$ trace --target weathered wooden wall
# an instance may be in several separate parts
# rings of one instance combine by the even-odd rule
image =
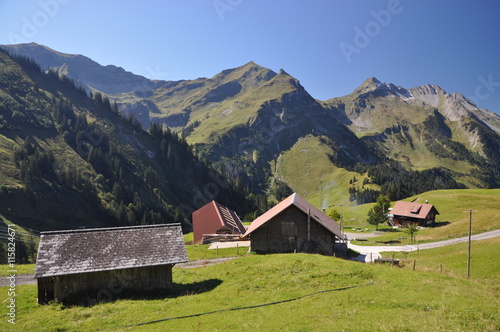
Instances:
[[[290,206],[251,234],[251,250],[260,253],[278,253],[299,252],[318,253],[328,255],[333,255],[335,251],[335,236],[312,218],[310,220],[310,229],[308,230],[308,215],[294,206]]]
[[[54,299],[58,299],[62,301],[73,295],[87,291],[97,291],[104,295],[108,294],[117,295],[124,290],[142,291],[154,289],[169,289],[172,285],[172,264],[153,266],[95,272],[38,278],[39,303],[44,304]]]

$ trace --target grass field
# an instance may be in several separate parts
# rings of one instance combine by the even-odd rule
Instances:
[[[248,256],[217,265],[191,269],[174,268],[175,290],[173,296],[129,299],[123,299],[88,307],[68,307],[57,303],[44,306],[36,305],[36,285],[18,286],[16,329],[22,330],[71,331],[82,330],[130,330],[124,326],[177,317],[244,307],[260,306],[246,309],[226,311],[165,321],[131,328],[133,330],[156,331],[227,331],[246,330],[271,331],[285,330],[290,331],[438,331],[497,331],[500,327],[498,308],[500,304],[498,287],[481,279],[466,279],[447,275],[352,262],[325,256],[301,254]],[[292,301],[264,306],[259,305],[298,298],[303,297]],[[5,318],[0,324],[0,329],[8,328]],[[498,260],[489,263],[499,267]],[[477,270],[485,263],[477,262]],[[7,289],[3,287],[0,291],[6,294]]]
[[[476,234],[500,228],[500,189],[467,189],[463,190],[440,190],[427,192],[404,200],[405,201],[412,201],[423,203],[427,201],[435,206],[440,213],[436,219],[438,227],[432,227],[418,231],[416,236],[417,242],[428,242],[465,236],[468,234],[469,218],[469,209],[473,210],[472,233]],[[373,204],[365,204],[359,206],[347,208],[340,208],[344,215],[345,225],[345,231],[352,231],[350,227],[361,226],[370,230],[374,230],[374,226],[367,224],[366,219],[366,215]],[[384,241],[397,240],[401,237],[407,237],[407,240],[402,240],[401,244],[406,244],[410,243],[409,238],[402,229],[394,230],[386,225],[380,225],[379,229],[388,231],[382,236],[368,239],[368,241],[354,243],[360,245],[378,245],[377,242]],[[363,237],[363,233],[359,233],[359,237]]]
[[[416,261],[415,270],[438,273],[459,277],[465,277],[467,274],[467,262],[468,242],[432,249],[415,251],[405,254],[401,252],[390,252],[382,253],[383,256],[390,257],[394,257],[400,259],[400,265],[405,269],[412,270],[414,261]],[[471,277],[484,283],[490,283],[498,291],[500,291],[500,264],[498,264],[500,249],[500,238],[487,239],[489,240],[475,241],[471,241]]]
[[[108,302],[86,307],[78,306],[66,306],[60,303],[41,306],[36,303],[37,292],[36,285],[21,285],[16,287],[16,326],[10,326],[6,315],[0,323],[0,330],[10,329],[36,331],[166,331],[234,331],[239,330],[275,331],[500,331],[500,259],[500,238],[472,242],[471,278],[467,280],[467,243],[403,254],[394,252],[395,258],[401,259],[402,268],[373,264],[365,264],[324,256],[303,254],[249,255],[246,247],[215,250],[208,250],[206,245],[187,245],[189,260],[234,256],[241,257],[221,264],[189,269],[173,268],[174,289],[170,295],[153,294],[124,299],[113,298]],[[443,226],[419,232],[417,236],[440,239],[462,235],[464,227],[468,225],[468,214],[463,212],[470,208],[474,210],[474,231],[479,232],[499,227],[500,190],[459,190],[429,192],[410,199],[427,200],[436,205],[441,214],[437,221],[450,223]],[[18,273],[33,273],[34,265],[18,265]],[[8,298],[8,288],[4,287],[0,290],[4,300]],[[359,207],[353,214],[368,211],[367,205]],[[192,234],[185,234],[185,242],[192,242]],[[158,320],[161,322],[138,326],[134,325]],[[5,276],[6,266],[1,266],[1,275]],[[386,256],[392,257],[392,253],[387,251]],[[413,272],[413,261],[417,266]]]
[[[352,179],[356,176],[357,182],[353,185],[360,189],[367,174],[361,175],[355,172],[351,172],[336,166],[331,162],[329,156],[335,155],[334,144],[331,140],[326,137],[318,137],[309,135],[302,138],[289,150],[281,154],[278,159],[276,169],[277,169],[276,176],[284,181],[298,193],[318,208],[326,208],[333,206],[337,209],[342,209],[347,210],[351,207],[355,207],[355,202],[350,202],[348,191]],[[379,189],[379,185],[367,184],[364,188]],[[317,179],[312,182],[311,179]]]

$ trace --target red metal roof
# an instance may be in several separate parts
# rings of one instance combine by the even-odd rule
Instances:
[[[394,206],[391,212],[394,216],[402,216],[414,218],[419,219],[427,219],[428,216],[432,209],[434,209],[436,214],[440,214],[439,213],[432,204],[423,204],[412,202],[398,201]]]
[[[311,218],[317,222],[339,238],[343,238],[339,225],[324,213],[296,193],[294,193],[279,203],[262,215],[253,221],[243,237],[246,237],[273,218],[286,209],[291,206],[295,206],[305,213],[310,213]]]
[[[192,214],[194,243],[198,243],[201,241],[204,234],[212,234],[222,230],[227,230],[234,234],[245,234],[245,228],[236,212],[214,201],[212,201],[199,209]]]

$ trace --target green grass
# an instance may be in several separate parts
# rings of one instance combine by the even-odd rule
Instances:
[[[24,330],[65,331],[111,330],[126,330],[123,326],[167,318],[241,307],[254,306],[272,302],[287,300],[323,291],[352,286],[361,287],[317,294],[289,302],[235,311],[229,311],[156,323],[131,329],[147,331],[228,331],[239,330],[274,331],[434,331],[438,330],[455,331],[494,331],[499,329],[498,307],[500,303],[498,290],[482,282],[433,273],[406,270],[377,265],[367,265],[324,256],[301,254],[248,256],[221,264],[192,269],[174,268],[175,296],[144,299],[124,299],[88,307],[69,307],[59,304],[40,306],[36,304],[36,285],[18,286],[16,329]],[[0,328],[7,328],[7,322],[3,319]],[[6,288],[1,288],[0,292],[6,293]],[[498,266],[498,260],[491,263]]]
[[[400,259],[400,263],[406,270],[412,270],[414,260],[416,261],[415,268],[419,271],[426,271],[436,273],[442,273],[453,276],[464,277],[467,275],[467,262],[468,242],[457,244],[439,248],[422,250],[411,252],[407,254],[400,252],[390,252],[382,253],[383,256],[391,258],[394,253],[394,257]],[[498,264],[498,254],[500,251],[500,238],[487,239],[489,240],[475,241],[471,241],[471,278],[475,279],[483,283],[488,282],[495,287],[497,291],[500,291],[500,264]]]
[[[15,267],[16,273],[17,275],[24,274],[33,274],[35,269],[35,264],[16,264]],[[13,269],[8,265],[0,265],[0,277],[4,277],[10,275],[10,273],[6,271]]]
[[[361,188],[363,181],[367,176],[355,172],[351,172],[339,167],[335,166],[330,159],[328,155],[334,155],[333,143],[326,137],[318,137],[310,135],[302,138],[289,150],[281,154],[277,163],[277,177],[285,182],[299,194],[316,206],[320,208],[334,207],[339,210],[346,210],[355,205],[355,202],[350,202],[348,191],[350,185],[350,181],[356,176],[357,181],[354,186]],[[379,186],[368,184],[364,188],[379,189]]]
[[[242,246],[233,248],[208,249],[209,245],[186,245],[186,248],[189,260],[192,261],[204,259],[208,259],[228,257],[236,257],[248,255],[249,246],[243,247]]]
[[[189,260],[192,261],[204,259],[208,259],[228,257],[239,257],[244,256],[249,254],[248,251],[249,247],[241,246],[233,248],[208,249],[210,245],[193,244],[193,232],[184,234],[184,241],[186,244],[186,248]]]
[[[427,192],[403,200],[434,204],[440,213],[435,220],[440,227],[431,227],[418,231],[416,235],[417,242],[429,242],[465,236],[468,234],[469,216],[469,209],[473,210],[472,230],[474,234],[480,233],[500,228],[500,189],[463,189],[459,190],[439,190]],[[344,221],[345,231],[350,232],[351,227],[359,226],[371,230],[375,228],[366,222],[367,214],[373,203],[347,208],[339,208],[344,214]],[[377,245],[382,241],[396,240],[402,237],[407,237],[401,244],[410,244],[409,237],[402,229],[393,230],[385,225],[379,225],[379,229],[388,231],[382,236],[369,239],[365,242],[354,243],[360,245]],[[363,237],[361,232],[359,237]]]
[[[183,235],[184,239],[184,242],[187,244],[192,244],[194,241],[194,236],[193,232],[188,233]]]

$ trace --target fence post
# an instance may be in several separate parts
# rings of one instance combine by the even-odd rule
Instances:
[[[415,271],[416,263],[416,259],[414,259],[413,266],[413,271]]]

